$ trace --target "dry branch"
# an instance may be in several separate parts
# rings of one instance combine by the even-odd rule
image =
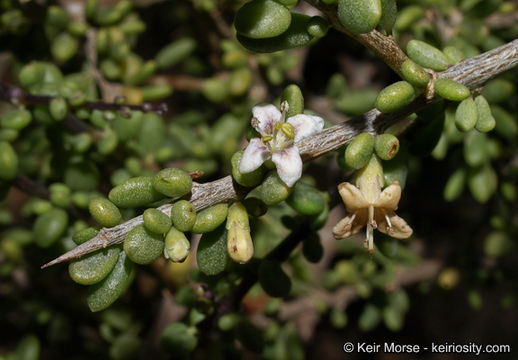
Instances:
[[[350,120],[323,130],[319,133],[302,141],[297,144],[303,159],[306,162],[336,149],[348,143],[361,132],[382,133],[384,129],[405,119],[408,115],[433,103],[437,98],[427,99],[420,97],[410,105],[394,113],[388,114],[381,114],[378,110],[374,109],[362,115],[355,117]],[[477,88],[493,77],[517,65],[518,61],[518,39],[507,44],[469,59],[465,60],[443,72],[437,74],[437,78],[448,78],[459,82],[472,89]],[[221,179],[204,184],[194,183],[190,199],[197,211],[214,204],[236,200],[242,197],[247,191],[234,183],[230,175]],[[42,268],[85,255],[106,246],[122,243],[127,233],[134,227],[143,223],[141,215],[124,223],[112,228],[103,228],[98,236],[72,250],[43,266]],[[158,209],[169,215],[172,204],[165,204]]]

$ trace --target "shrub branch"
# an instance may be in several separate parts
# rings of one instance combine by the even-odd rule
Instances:
[[[421,96],[408,106],[396,112],[389,114],[382,114],[375,109],[342,123],[326,129],[302,141],[297,144],[303,160],[307,162],[336,149],[350,142],[358,134],[366,131],[374,134],[381,133],[388,127],[404,120],[410,114],[439,100],[436,96],[429,99]],[[448,78],[459,82],[471,89],[477,88],[493,77],[517,65],[518,61],[518,39],[507,44],[469,59],[465,60],[443,72],[437,74],[437,78]],[[227,176],[218,180],[207,183],[194,183],[190,199],[197,211],[218,203],[232,201],[242,198],[248,191],[234,183],[231,176]],[[103,228],[98,236],[42,266],[43,268],[93,252],[103,247],[122,243],[127,233],[134,227],[143,223],[141,215],[112,228]],[[158,209],[169,215],[172,204],[165,204]]]
[[[386,36],[376,30],[363,34],[359,34],[351,32],[344,27],[340,22],[338,18],[337,9],[336,5],[327,5],[318,0],[305,0],[310,4],[321,11],[327,18],[331,24],[332,27],[341,32],[356,40],[372,51],[398,74],[401,75],[401,66],[408,58],[396,42],[391,36]]]

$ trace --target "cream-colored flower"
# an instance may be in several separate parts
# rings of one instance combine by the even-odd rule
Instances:
[[[366,225],[366,236],[365,245],[371,253],[374,251],[373,242],[373,230],[376,229],[394,238],[403,239],[410,237],[413,231],[406,221],[395,214],[401,195],[401,188],[399,182],[394,182],[381,191],[382,185],[382,172],[365,170],[358,176],[357,181],[359,188],[348,182],[341,183],[338,188],[349,215],[340,221],[333,229],[333,234],[336,239],[341,239],[349,237],[357,233]]]

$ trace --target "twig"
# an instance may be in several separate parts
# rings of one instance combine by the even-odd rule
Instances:
[[[16,86],[7,84],[0,82],[0,99],[8,101],[14,104],[36,105],[40,104],[47,105],[56,97],[50,96],[38,95],[34,95],[26,92],[22,89]],[[160,113],[167,111],[167,106],[165,103],[157,104],[145,103],[141,105],[133,105],[123,104],[115,102],[111,103],[107,102],[85,101],[81,106],[82,108],[104,110],[120,110],[125,109],[138,110],[146,112],[152,111]]]
[[[203,85],[206,80],[205,78],[199,78],[186,75],[165,75],[161,74],[153,77],[151,81],[152,83],[156,81],[157,83],[161,83],[165,82],[173,87],[176,92],[178,90],[183,91],[200,91]]]
[[[361,132],[382,133],[384,129],[403,120],[410,114],[429,105],[439,98],[428,99],[419,97],[412,104],[392,114],[381,114],[378,110],[374,109],[362,115],[353,118],[349,121],[327,128],[311,137],[303,140],[297,144],[303,160],[307,162],[346,144]],[[491,78],[517,65],[518,61],[518,39],[505,45],[461,62],[445,71],[438,74],[438,78],[448,78],[459,82],[472,89],[477,88]],[[194,183],[190,200],[198,211],[216,203],[232,201],[240,198],[247,191],[233,183],[231,175],[215,181],[203,184]],[[102,248],[103,244],[112,245],[122,243],[127,233],[134,227],[142,223],[142,215],[113,228],[103,228],[98,236],[72,250],[43,266],[43,268],[84,255]],[[169,215],[172,204],[165,204],[158,209]]]
[[[386,36],[378,31],[374,30],[368,33],[362,34],[353,33],[347,30],[340,22],[338,18],[336,5],[327,5],[318,0],[305,0],[310,4],[325,14],[333,27],[337,30],[353,38],[372,51],[398,74],[401,75],[401,66],[408,58],[391,36]]]

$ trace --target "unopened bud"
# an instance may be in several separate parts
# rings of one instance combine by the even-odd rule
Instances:
[[[180,231],[173,227],[172,227],[167,234],[165,238],[164,256],[168,259],[174,262],[183,262],[187,257],[189,253],[190,249],[190,244],[183,232]]]
[[[250,233],[248,214],[245,207],[239,201],[229,207],[226,226],[227,232],[227,251],[232,260],[239,263],[246,263],[252,258],[254,251],[253,245]]]

